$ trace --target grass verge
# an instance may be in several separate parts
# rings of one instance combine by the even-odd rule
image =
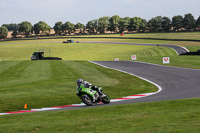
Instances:
[[[170,57],[170,64],[163,64],[162,57],[163,59],[163,56],[147,57],[139,57],[138,60],[139,61],[150,63],[157,64],[161,65],[168,66],[180,67],[185,68],[200,69],[200,56],[187,56],[183,55],[185,56],[168,56],[166,57]]]
[[[6,116],[0,116],[1,119],[0,124],[0,133],[16,132],[37,132],[42,133],[57,132],[61,133],[70,132],[107,132],[111,133],[122,132],[133,133],[131,132],[140,133],[166,133],[171,132],[184,133],[182,132],[198,133],[200,129],[200,105],[199,107],[200,98],[190,99],[171,101],[158,102],[146,103],[137,103],[125,105],[110,106],[104,107],[93,108],[89,108],[78,110],[55,111],[31,113],[10,115]]]

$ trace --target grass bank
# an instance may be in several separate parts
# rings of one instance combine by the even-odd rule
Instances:
[[[198,133],[200,129],[200,105],[199,107],[200,98],[190,99],[171,101],[158,102],[148,103],[137,103],[125,105],[110,106],[106,107],[90,108],[78,110],[57,111],[41,112],[21,114],[10,115],[6,116],[0,116],[1,119],[0,124],[0,133],[17,132],[23,133],[28,132],[37,132],[42,133],[57,132],[61,133],[70,132],[97,132],[122,133],[120,132],[131,133],[133,132],[138,133],[167,133],[171,132],[184,133],[182,132]]]

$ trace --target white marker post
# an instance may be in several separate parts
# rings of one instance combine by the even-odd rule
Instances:
[[[163,57],[163,64],[169,64],[170,62],[170,57]]]
[[[133,60],[137,60],[137,56],[135,55],[131,55],[131,59]]]
[[[115,58],[115,61],[119,61],[119,58]]]

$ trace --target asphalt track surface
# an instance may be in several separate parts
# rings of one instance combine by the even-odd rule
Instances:
[[[162,89],[162,91],[154,95],[138,99],[128,100],[129,101],[124,101],[125,103],[142,102],[147,102],[160,101],[169,100],[182,99],[189,98],[200,97],[200,70],[196,69],[190,69],[171,67],[158,65],[145,63],[141,62],[125,61],[117,61],[119,62],[111,61],[98,61],[94,62],[103,65],[107,67],[116,69],[128,72],[129,73],[136,75],[149,80],[159,85]]]

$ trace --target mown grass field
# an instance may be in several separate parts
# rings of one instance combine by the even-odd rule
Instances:
[[[61,42],[56,42],[54,43],[50,42],[46,42],[42,41],[36,42],[32,41],[28,42],[27,41],[23,42],[22,41],[20,45],[20,41],[16,43],[0,45],[0,59],[4,61],[8,61],[8,60],[12,61],[17,60],[30,60],[31,54],[35,51],[39,51],[40,49],[44,49],[46,53],[45,56],[61,57],[64,60],[114,60],[114,58],[119,58],[122,60],[130,60],[131,55],[137,53],[140,57],[140,55],[145,56],[155,56],[176,55],[176,54],[172,49],[160,47],[158,48],[150,46],[136,46],[117,44],[108,44],[82,43],[64,44]],[[49,49],[51,50],[51,54],[49,53]]]
[[[117,71],[106,69],[88,62],[82,61],[9,61],[5,62],[0,62],[0,112],[15,111],[23,109],[25,103],[28,104],[28,109],[38,108],[45,107],[49,107],[79,103],[82,101],[76,96],[76,81],[78,78],[82,78],[96,85],[103,87],[105,92],[112,98],[119,98],[124,96],[128,96],[132,94],[144,93],[149,92],[156,91],[157,89],[155,86],[142,80],[126,74]]]
[[[30,60],[30,57],[34,51],[38,51],[40,49],[45,49],[47,53],[46,52],[45,56],[53,56],[60,57],[64,60],[93,60],[114,60],[114,58],[118,58],[121,60],[131,60],[131,55],[137,55],[139,61],[141,61],[158,64],[162,64],[162,57],[167,56],[171,58],[171,62],[169,65],[173,66],[191,68],[200,68],[200,63],[199,56],[177,56],[175,52],[171,49],[162,47],[142,46],[138,46],[118,44],[106,44],[84,43],[64,44],[61,42],[65,39],[40,39],[42,40],[16,41],[1,42],[0,49],[0,58],[2,61],[7,60],[11,61],[16,60],[16,61],[21,60]],[[181,43],[181,42],[150,40],[142,40],[120,39],[75,39],[75,41],[86,42],[117,42],[140,43],[163,44],[174,44],[187,47],[190,51],[195,51],[200,48],[200,43],[196,42],[187,42]],[[47,52],[50,48],[51,54]]]
[[[199,107],[200,98],[190,99],[171,101],[167,101],[147,103],[137,103],[124,105],[110,106],[94,108],[90,108],[77,110],[57,111],[39,112],[1,116],[0,127],[0,133],[25,133],[29,132],[48,133],[53,133],[57,132],[61,133],[88,132],[94,133],[92,132],[102,133],[100,132],[119,133],[159,133],[199,133],[200,127],[200,120],[199,122],[200,114],[200,105]]]

